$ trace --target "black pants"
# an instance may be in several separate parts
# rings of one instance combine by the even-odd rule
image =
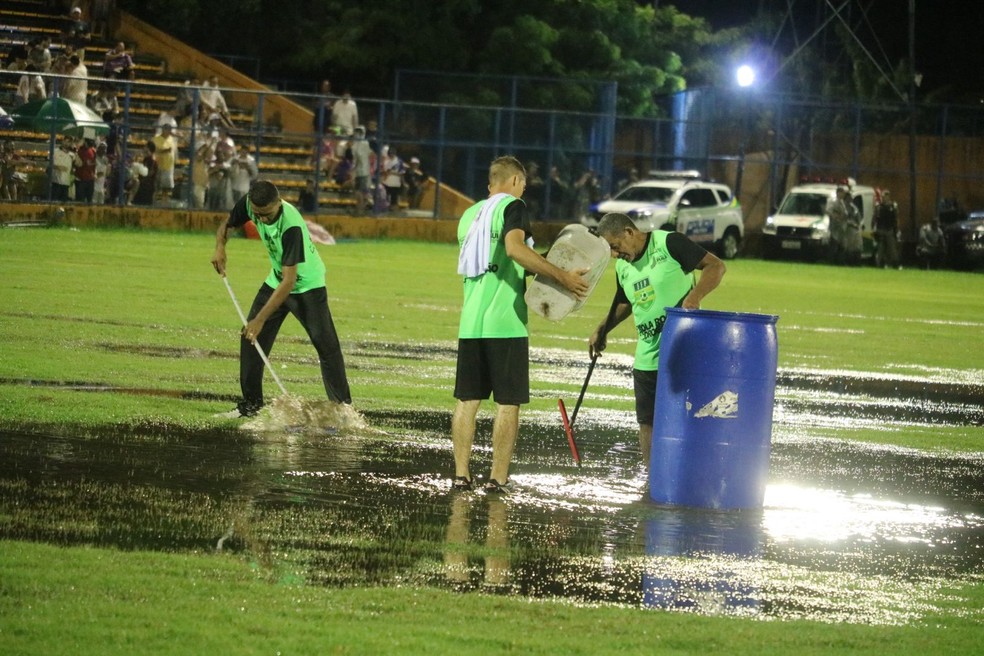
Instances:
[[[326,288],[322,287],[299,294],[290,294],[287,300],[269,317],[259,335],[257,340],[268,357],[282,324],[288,313],[294,315],[305,329],[318,354],[324,386],[329,400],[340,403],[352,403],[342,352],[328,305]],[[243,399],[239,405],[240,412],[247,415],[256,413],[264,404],[262,383],[265,365],[254,345],[242,337],[240,348],[240,380]],[[266,303],[274,291],[269,285],[263,284],[257,293],[247,317],[253,319]]]

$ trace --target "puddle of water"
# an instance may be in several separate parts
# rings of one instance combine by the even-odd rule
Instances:
[[[179,430],[137,435],[0,433],[0,537],[159,550],[229,550],[245,552],[262,566],[286,571],[292,579],[333,586],[417,584],[539,597],[555,596],[585,603],[607,602],[711,614],[882,624],[909,623],[929,614],[954,612],[933,606],[939,588],[984,578],[984,454],[944,457],[898,448],[816,439],[818,428],[861,424],[895,432],[940,425],[982,426],[980,384],[845,374],[818,376],[808,371],[780,374],[769,484],[761,511],[731,513],[658,506],[648,501],[632,413],[591,409],[578,419],[578,440],[586,465],[575,469],[556,412],[524,412],[509,495],[451,492],[450,413],[436,411],[359,413],[349,407],[283,395],[241,430],[207,434]],[[567,385],[588,360],[564,351],[535,352],[542,379]],[[613,358],[598,365],[595,385],[629,391],[629,362]],[[119,388],[80,381],[60,383],[0,380],[0,384],[59,385],[81,390],[201,398],[176,392]],[[491,417],[480,417],[474,458],[476,473],[489,469]],[[446,361],[446,348],[408,347],[418,360]]]

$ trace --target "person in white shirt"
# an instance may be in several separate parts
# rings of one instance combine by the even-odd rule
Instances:
[[[208,122],[218,119],[227,127],[233,127],[227,104],[219,87],[218,76],[212,75],[203,85],[201,89],[199,98],[204,110],[208,113]]]
[[[350,93],[347,90],[338,101],[333,104],[331,117],[332,126],[339,129],[344,136],[352,136],[359,123],[358,116],[358,108]]]
[[[248,193],[252,181],[256,179],[258,175],[258,170],[254,157],[249,153],[246,144],[239,144],[237,153],[230,163],[230,178],[233,204],[237,203],[240,199]]]
[[[77,55],[72,55],[70,59],[70,67],[66,73],[70,78],[61,80],[61,95],[68,100],[84,105],[87,103],[88,89],[88,75],[87,68]]]

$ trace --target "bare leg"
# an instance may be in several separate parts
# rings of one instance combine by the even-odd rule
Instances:
[[[493,453],[492,465],[490,477],[498,482],[503,484],[507,482],[509,469],[518,433],[519,419],[519,405],[498,405],[493,427],[492,443]]]
[[[652,425],[639,424],[639,441],[641,454],[643,462],[648,471],[650,463],[651,451],[652,429]]]
[[[480,400],[464,401],[459,400],[454,411],[452,419],[452,437],[455,462],[455,477],[461,476],[471,480],[469,469],[470,456],[475,433],[477,412],[480,404]]]

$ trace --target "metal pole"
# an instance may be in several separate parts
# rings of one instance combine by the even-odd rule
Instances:
[[[915,65],[915,0],[909,0],[908,6],[909,20],[909,90],[908,97],[910,113],[909,120],[910,125],[909,138],[909,163],[910,185],[910,213],[911,235],[914,239],[917,234],[919,223],[916,213],[916,110],[915,95],[916,91],[915,76],[916,72]]]

